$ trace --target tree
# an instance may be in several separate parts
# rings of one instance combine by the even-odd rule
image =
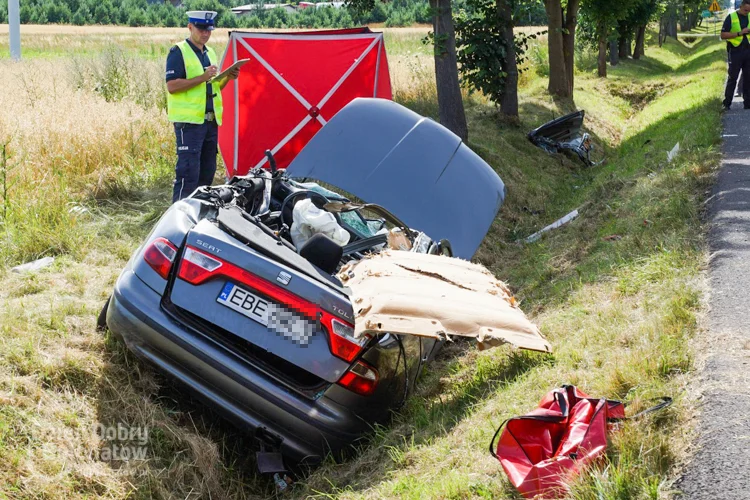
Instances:
[[[639,59],[645,52],[645,33],[647,25],[657,16],[660,8],[660,4],[658,0],[635,0],[634,4],[624,19],[618,23],[618,31],[620,34],[619,44],[621,57],[627,56],[631,45],[631,41],[635,40],[635,46],[632,51],[632,55],[633,59]],[[623,48],[625,48],[625,53],[623,56]]]
[[[593,39],[598,47],[598,76],[603,78],[607,76],[607,48],[609,44],[610,38],[617,39],[616,28],[619,22],[626,17],[630,8],[635,0],[622,0],[619,2],[612,2],[609,0],[586,0],[581,10],[581,23],[587,25],[586,30],[593,35]]]
[[[677,40],[677,23],[678,13],[680,6],[680,0],[667,0],[664,4],[662,14],[660,20],[660,25],[658,41],[660,47],[664,42],[669,35]]]
[[[468,130],[462,98],[459,82],[452,11],[450,0],[430,0],[430,6],[433,11],[433,28],[432,37],[434,48],[435,72],[440,123],[456,134],[465,142],[468,138]]]
[[[455,35],[451,5],[450,0],[430,0],[430,6],[432,17],[433,30],[428,36],[428,41],[433,42],[439,118],[441,123],[465,141],[468,137],[468,130],[459,82],[456,54]],[[359,16],[372,11],[376,0],[348,0],[347,5]]]
[[[466,7],[456,18],[457,45],[457,54],[463,84],[473,90],[479,90],[489,97],[505,116],[518,117],[518,100],[517,93],[519,66],[525,58],[525,50],[529,40],[537,35],[514,35],[513,28],[512,6],[510,0],[467,0]]]
[[[548,89],[550,93],[556,96],[566,98],[572,98],[574,90],[574,55],[577,20],[579,8],[579,0],[568,0],[563,7],[562,0],[544,0],[548,21],[549,82]]]

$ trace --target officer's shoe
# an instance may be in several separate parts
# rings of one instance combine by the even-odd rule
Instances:
[[[729,111],[731,109],[731,105],[725,104],[722,105],[722,110],[725,111]]]

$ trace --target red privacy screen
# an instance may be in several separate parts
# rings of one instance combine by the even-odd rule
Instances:
[[[241,69],[239,78],[227,84],[222,93],[224,107],[223,122],[219,130],[219,145],[228,176],[245,174],[252,168],[268,164],[263,152],[272,150],[279,168],[285,168],[317,131],[343,107],[356,97],[374,97],[392,99],[389,71],[382,33],[375,33],[366,28],[349,29],[291,33],[263,33],[231,32],[228,45],[222,61],[222,71],[241,59],[250,59]]]

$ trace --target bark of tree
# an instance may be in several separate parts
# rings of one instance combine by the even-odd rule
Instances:
[[[599,36],[598,34],[598,76],[606,79],[607,73],[607,45],[608,45],[605,27],[601,23],[598,27]]]
[[[630,37],[629,39],[630,33],[624,34],[619,37],[618,42],[618,55],[621,60],[629,56],[630,56]]]
[[[561,97],[571,97],[570,86],[567,76],[563,46],[563,16],[561,0],[545,0],[545,8],[548,18],[549,81],[548,90],[551,94]]]
[[[512,15],[512,8],[510,0],[497,0],[496,4],[497,8],[497,14],[503,26],[503,37],[505,42],[506,56],[506,73],[507,73],[503,95],[500,105],[501,112],[505,115],[514,117],[518,117],[518,96],[517,92],[518,80],[518,72],[516,61]]]
[[[609,42],[610,65],[615,66],[619,63],[619,59],[618,42],[613,40],[613,41]]]
[[[676,39],[678,38],[677,35],[677,21],[676,17],[674,17],[669,20],[667,27],[668,28],[667,32],[668,36],[670,36]]]
[[[433,21],[433,31],[435,35],[435,47],[434,52],[437,93],[440,123],[456,134],[465,142],[468,137],[468,130],[459,82],[456,54],[455,39],[455,34],[450,0],[430,0],[430,6],[434,12]]]
[[[636,33],[635,47],[633,54],[633,59],[639,59],[645,52],[645,34],[646,26],[644,25],[638,27]]]
[[[579,0],[568,0],[567,7],[565,14],[564,29],[562,34],[563,44],[563,50],[568,87],[568,94],[571,98],[574,93],[575,39],[579,6]]]

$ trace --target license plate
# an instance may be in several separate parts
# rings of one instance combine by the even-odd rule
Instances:
[[[225,285],[217,299],[220,304],[224,305],[265,326],[268,326],[269,313],[275,304],[254,294],[249,291],[228,282]]]

